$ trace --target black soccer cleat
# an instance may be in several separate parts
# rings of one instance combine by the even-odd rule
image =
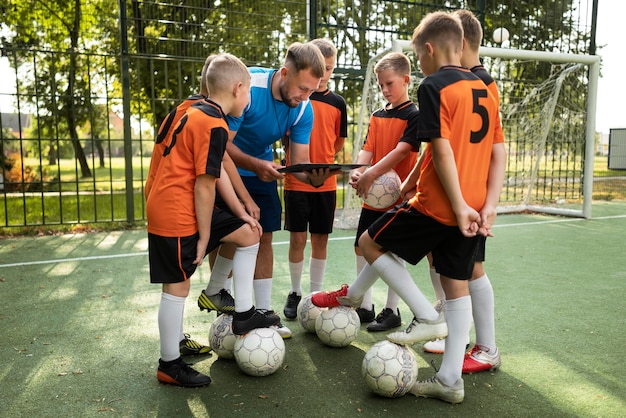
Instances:
[[[184,362],[180,356],[178,359],[172,361],[166,362],[160,359],[157,374],[157,378],[160,383],[192,388],[193,387],[200,387],[209,385],[211,382],[211,378],[197,371]]]

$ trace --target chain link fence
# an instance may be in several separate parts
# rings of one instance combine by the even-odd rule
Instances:
[[[595,53],[594,30],[597,0],[531,1],[424,1],[395,0],[346,2],[337,0],[205,2],[196,0],[174,2],[89,0],[75,2],[72,10],[57,5],[14,0],[0,6],[6,19],[0,26],[1,59],[0,115],[1,135],[0,228],[10,233],[21,228],[75,229],[98,225],[117,226],[145,223],[144,184],[151,157],[154,134],[162,118],[182,99],[199,91],[199,73],[208,54],[225,51],[238,56],[249,66],[279,67],[285,52],[290,43],[325,36],[338,47],[337,65],[331,86],[347,100],[350,126],[346,146],[337,161],[351,162],[357,131],[366,69],[369,59],[390,48],[395,39],[408,39],[424,14],[437,10],[471,9],[482,22],[485,33],[485,45],[494,46],[491,34],[496,27],[507,27],[512,36],[504,47],[582,54]],[[540,80],[549,76],[537,69],[524,75]],[[346,179],[341,179],[338,203],[341,209]],[[493,74],[503,82],[513,74]],[[615,196],[611,190],[602,192],[608,199]]]

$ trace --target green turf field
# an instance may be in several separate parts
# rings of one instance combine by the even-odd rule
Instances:
[[[155,377],[159,347],[156,319],[161,287],[149,284],[146,233],[142,230],[2,239],[0,249],[0,416],[89,417],[208,417],[257,416],[261,417],[486,416],[535,417],[560,416],[606,417],[626,416],[626,311],[623,304],[626,293],[626,202],[594,203],[592,220],[525,214],[499,216],[494,237],[488,242],[486,269],[494,287],[496,302],[496,331],[503,366],[497,371],[465,376],[465,400],[460,406],[409,395],[394,400],[373,396],[361,378],[360,369],[365,350],[386,336],[369,333],[363,328],[354,344],[346,348],[324,347],[313,334],[306,334],[297,322],[285,322],[295,333],[286,343],[286,356],[283,368],[271,376],[256,378],[244,375],[233,361],[207,357],[188,358],[197,369],[212,376],[212,385],[194,390],[160,385]],[[336,231],[331,237],[325,289],[332,289],[354,280],[353,231]],[[215,313],[199,312],[195,299],[210,277],[206,263],[193,278],[191,294],[187,302],[185,328],[192,337],[205,343]],[[274,308],[280,312],[289,288],[286,232],[275,235]],[[438,365],[442,357],[424,353],[417,343],[420,379],[432,376],[431,359]],[[432,300],[433,295],[426,263],[410,267],[414,278]],[[382,306],[387,292],[381,281],[373,292],[378,311]],[[404,303],[400,306],[405,325],[412,317]]]

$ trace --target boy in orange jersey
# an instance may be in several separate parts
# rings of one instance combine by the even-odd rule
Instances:
[[[309,261],[310,291],[314,292],[322,289],[326,265],[328,236],[332,232],[336,203],[336,195],[337,183],[336,176],[329,177],[324,183],[317,187],[301,182],[292,174],[286,174],[284,180],[285,222],[284,229],[290,231],[289,256],[289,267],[291,282],[291,289],[286,301],[283,312],[287,319],[295,319],[297,315],[297,308],[302,296],[302,276],[304,261],[304,252],[307,240],[307,225],[310,233],[311,247],[311,257]],[[328,84],[336,64],[336,47],[327,39],[315,39],[309,42],[319,47],[325,60],[325,73],[321,80],[319,87],[309,98],[315,115],[309,148],[310,161],[317,163],[334,163],[336,154],[342,149],[347,135],[347,111],[345,99],[329,89]]]
[[[384,56],[376,65],[374,69],[381,92],[388,103],[382,108],[374,112],[371,116],[366,140],[355,163],[372,165],[368,168],[354,169],[351,174],[351,184],[359,196],[365,197],[371,185],[376,178],[392,169],[396,171],[403,182],[416,164],[420,143],[417,138],[417,126],[419,111],[408,95],[411,75],[411,63],[407,56],[398,52],[393,52]],[[362,323],[368,323],[367,330],[371,332],[384,331],[401,326],[401,317],[398,307],[399,297],[392,289],[388,287],[386,305],[376,317],[372,297],[373,289],[369,288],[365,293],[361,304],[357,311]],[[386,211],[402,201],[401,198],[387,208],[374,208],[364,203],[360,214],[354,247],[356,258],[357,275],[363,270],[367,263],[359,247],[358,241],[361,234]],[[368,268],[368,273],[377,274],[373,269]]]
[[[470,352],[466,353],[463,365],[463,373],[470,373],[491,370],[500,366],[501,361],[495,340],[494,300],[493,289],[483,266],[485,255],[486,237],[481,235],[471,280],[469,282],[470,291],[472,299],[472,313],[475,323],[476,343]],[[470,10],[458,10],[452,13],[460,18],[464,32],[464,46],[461,61],[462,66],[468,68],[482,80],[496,99],[499,106],[499,93],[495,82],[480,62],[479,51],[483,36],[483,32],[480,22]],[[445,349],[445,339],[424,343],[424,351],[443,353]],[[500,123],[496,127],[496,137],[495,142],[504,142],[504,137]],[[438,279],[437,273],[433,280]]]
[[[415,196],[405,203],[385,213],[360,237],[359,244],[367,261],[410,307],[415,317],[406,330],[389,334],[387,339],[398,344],[408,344],[447,336],[446,347],[440,369],[428,380],[416,382],[410,391],[414,396],[433,397],[452,403],[461,403],[464,398],[464,384],[462,376],[466,337],[469,332],[472,310],[469,282],[474,267],[475,253],[480,241],[478,235],[490,236],[503,179],[505,164],[505,144],[495,142],[495,132],[499,117],[497,103],[482,81],[468,70],[460,66],[464,30],[458,17],[444,12],[435,12],[427,15],[413,32],[412,44],[425,78],[418,88],[418,103],[420,110],[418,138],[428,143],[418,173],[414,170],[405,182],[418,181]],[[398,257],[416,265],[430,251],[447,298],[442,312],[437,312],[417,286]],[[366,278],[361,274],[350,288],[346,285],[336,292],[317,293],[312,300],[317,306],[331,306],[339,304],[358,305],[364,290],[372,283],[358,283]]]
[[[153,184],[157,169],[166,147],[165,139],[171,136],[178,122],[191,106],[209,95],[207,86],[205,82],[206,72],[211,62],[217,55],[212,54],[205,60],[200,77],[200,93],[191,95],[173,109],[162,122],[157,133],[148,175],[144,188],[144,193],[147,198]],[[234,300],[230,294],[225,288],[230,289],[230,284],[226,285],[226,279],[221,280],[221,276],[216,272],[220,271],[211,264],[211,278],[206,290],[201,293],[198,303],[201,309],[215,310],[231,314],[235,311]],[[225,152],[222,164],[229,176],[222,176],[222,181],[231,181],[238,197],[248,213],[258,221],[260,211],[243,184],[235,166],[229,156]],[[191,355],[210,354],[211,348],[191,339],[189,334],[184,333],[181,329],[179,348],[182,356]],[[228,275],[232,266],[232,259],[236,246],[232,244],[225,243],[219,248],[226,248],[230,255],[228,270]],[[225,210],[230,210],[217,192],[216,197],[216,205]],[[218,253],[216,248],[211,254]]]
[[[239,59],[229,54],[220,54],[212,60],[207,70],[205,80],[210,96],[190,106],[175,126],[172,135],[163,139],[163,152],[157,154],[152,182],[146,193],[150,273],[150,282],[163,284],[158,316],[161,355],[157,372],[158,382],[188,387],[206,386],[212,381],[209,377],[193,369],[181,359],[179,349],[179,337],[182,332],[184,305],[190,289],[190,279],[197,267],[202,264],[205,255],[222,242],[237,244],[234,260],[235,312],[233,316],[233,333],[241,335],[255,328],[271,326],[279,322],[279,317],[255,309],[252,303],[252,281],[259,240],[262,232],[257,222],[234,204],[237,198],[229,181],[215,181],[219,177],[228,178],[221,165],[228,138],[228,127],[225,120],[226,114],[240,115],[248,102],[250,78],[246,67]],[[216,185],[224,199],[239,218],[214,207]]]

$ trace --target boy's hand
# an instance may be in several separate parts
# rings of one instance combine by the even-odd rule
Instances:
[[[457,222],[459,228],[462,234],[467,237],[472,237],[476,236],[479,231],[481,220],[480,215],[477,211],[470,207],[466,205],[462,210],[456,212]]]
[[[242,203],[246,211],[250,216],[256,220],[260,220],[260,209],[258,205],[254,202],[255,201],[251,199],[247,201],[242,201]]]
[[[494,236],[491,230],[495,222],[497,215],[497,211],[496,207],[492,206],[484,206],[480,212],[480,227],[478,233],[484,236],[488,237],[492,237]]]
[[[409,201],[416,193],[416,184],[410,184],[405,178],[405,180],[401,185],[400,193],[403,199],[403,201]]]
[[[263,232],[260,223],[255,219],[251,216],[247,214],[244,215],[240,218],[249,225],[252,230],[252,231],[257,233],[259,238],[261,237]]]
[[[204,257],[205,257],[209,239],[208,240],[208,236],[206,239],[201,238],[198,240],[196,253],[196,257],[192,263],[198,265],[196,266],[201,266],[203,262]]]
[[[359,178],[362,174],[362,171],[358,170],[352,170],[350,173],[350,178],[349,183],[355,190],[356,188],[356,184]]]
[[[367,198],[368,192],[372,184],[375,179],[369,170],[365,170],[356,180],[353,186],[356,190],[358,196],[364,199]]]
[[[309,184],[315,187],[320,187],[325,183],[326,179],[333,175],[340,173],[340,170],[336,170],[332,171],[328,168],[321,168],[315,169],[309,171],[305,171],[309,181]]]

